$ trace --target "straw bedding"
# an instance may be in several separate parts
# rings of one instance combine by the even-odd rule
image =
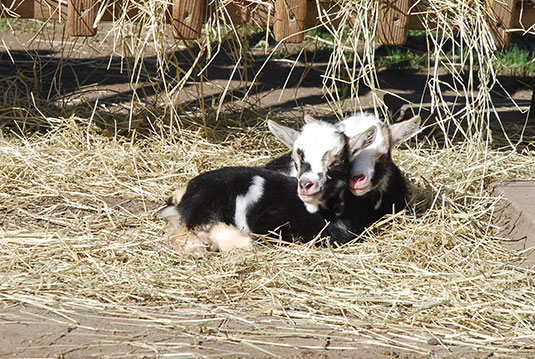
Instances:
[[[268,134],[263,117],[252,114],[248,122],[226,116],[221,100],[208,109],[201,100],[196,109],[173,106],[195,69],[201,98],[209,64],[222,49],[235,59],[235,72],[247,64],[246,45],[232,26],[212,27],[197,44],[199,50],[185,65],[172,56],[161,30],[161,5],[143,8],[138,22],[130,27],[125,11],[107,35],[124,48],[132,87],[151,80],[159,90],[153,100],[160,112],[148,107],[146,118],[156,121],[150,128],[137,131],[135,108],[146,106],[134,94],[125,131],[108,130],[92,110],[72,115],[60,110],[61,99],[44,113],[38,107],[43,107],[17,79],[5,79],[0,134],[0,300],[4,305],[21,304],[42,310],[40,317],[54,315],[58,323],[78,323],[74,314],[87,311],[100,319],[120,318],[137,323],[149,332],[183,335],[196,340],[196,345],[159,340],[147,334],[115,337],[112,344],[135,343],[136,355],[203,356],[201,341],[219,344],[209,355],[231,355],[252,348],[257,355],[271,355],[271,347],[328,348],[274,339],[322,337],[333,351],[353,350],[359,344],[398,349],[417,355],[451,356],[455,348],[467,351],[468,358],[480,353],[502,357],[535,357],[535,271],[521,265],[520,255],[494,236],[493,213],[498,199],[491,195],[493,182],[505,179],[535,177],[535,155],[528,146],[524,151],[494,150],[488,129],[489,115],[495,110],[490,95],[497,79],[492,66],[494,46],[482,19],[486,15],[479,6],[460,6],[453,12],[443,10],[449,3],[430,1],[422,14],[431,30],[431,18],[438,15],[441,31],[430,34],[428,88],[441,132],[453,131],[461,141],[442,139],[440,144],[424,136],[395,151],[394,157],[411,182],[411,205],[408,210],[375,223],[353,243],[340,248],[260,242],[252,252],[210,253],[200,259],[176,253],[164,234],[164,223],[156,214],[172,191],[200,172],[223,166],[260,164],[285,150]],[[379,112],[384,110],[374,66],[374,32],[376,8],[373,2],[345,1],[341,3],[340,26],[327,24],[333,36],[331,57],[324,76],[324,91],[334,114],[360,109],[359,90],[363,85],[373,90],[372,101]],[[158,70],[145,78],[141,59],[146,51],[155,51]],[[443,95],[449,91],[450,98],[465,104],[461,112],[454,109]],[[357,16],[351,31],[341,31],[354,14],[369,13],[371,17]],[[219,47],[210,40],[230,40],[231,47]],[[176,65],[178,76],[160,76]],[[273,113],[269,117],[279,121],[285,114]],[[220,88],[224,99],[231,82]],[[104,337],[94,345],[111,345]],[[108,357],[119,357],[124,353],[110,351]],[[348,48],[355,56],[355,63],[347,57]],[[456,37],[453,26],[463,26]],[[448,84],[440,74],[450,73]],[[241,106],[254,103],[245,98]]]
[[[280,150],[261,123],[252,130],[231,130],[232,141],[204,141],[197,130],[185,128],[175,141],[154,135],[139,139],[113,138],[88,125],[88,119],[72,117],[59,120],[48,132],[17,136],[8,132],[0,142],[0,189],[2,200],[0,210],[0,294],[4,302],[27,303],[47,308],[62,302],[62,308],[91,308],[102,314],[120,312],[142,317],[149,312],[155,323],[183,320],[156,309],[162,306],[173,308],[193,307],[192,312],[250,320],[253,315],[268,315],[287,320],[284,330],[295,330],[292,319],[322,326],[315,333],[337,333],[348,341],[373,332],[373,344],[394,346],[425,355],[421,345],[436,337],[440,344],[482,349],[506,356],[534,355],[535,297],[533,293],[534,271],[518,265],[519,254],[505,247],[493,235],[491,220],[496,199],[489,195],[489,183],[504,176],[527,179],[535,173],[534,155],[496,152],[479,153],[461,145],[445,150],[422,144],[395,151],[395,160],[404,168],[412,184],[412,209],[375,224],[356,242],[341,248],[326,248],[295,244],[258,244],[254,251],[213,254],[197,259],[177,254],[164,236],[163,223],[155,214],[171,191],[199,172],[225,165],[261,163],[267,159],[265,144]],[[228,332],[198,334],[212,340],[228,340]],[[162,354],[172,349],[154,344]]]

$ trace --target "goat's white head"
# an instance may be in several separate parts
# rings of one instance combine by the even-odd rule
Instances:
[[[302,201],[315,207],[322,203],[326,182],[332,178],[343,183],[347,183],[349,163],[362,149],[374,142],[376,131],[375,127],[363,132],[360,136],[355,136],[348,140],[337,126],[324,122],[316,120],[309,116],[305,116],[306,125],[299,132],[268,120],[268,125],[272,133],[288,147],[292,150],[292,158],[297,171],[298,187],[298,194]]]
[[[377,135],[374,142],[360,152],[352,161],[349,182],[349,186],[352,193],[356,196],[361,196],[385,184],[388,180],[388,173],[381,173],[382,166],[380,165],[385,161],[391,161],[390,154],[393,147],[414,135],[419,129],[420,121],[420,117],[416,116],[408,120],[389,126],[387,125],[372,114],[366,113],[359,113],[348,118],[342,121],[337,125],[342,132],[349,138],[357,137],[373,125],[377,130]]]

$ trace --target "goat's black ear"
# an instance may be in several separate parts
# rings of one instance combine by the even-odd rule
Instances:
[[[421,119],[419,115],[417,115],[410,119],[399,123],[394,124],[389,127],[391,135],[392,141],[392,147],[402,142],[416,134],[419,131]]]
[[[305,114],[303,119],[306,124],[315,123],[321,122],[322,121],[318,120],[312,116],[307,114]]]
[[[348,139],[349,155],[349,159],[352,160],[357,156],[359,152],[372,144],[375,140],[377,133],[377,126],[373,125],[361,134]]]
[[[274,135],[284,144],[289,148],[292,149],[295,141],[299,135],[299,132],[290,128],[276,123],[268,119],[268,126],[273,135]]]

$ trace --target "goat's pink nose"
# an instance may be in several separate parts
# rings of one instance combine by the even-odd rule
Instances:
[[[351,181],[356,183],[364,181],[366,177],[364,174],[356,174],[351,176]]]
[[[308,180],[304,180],[299,182],[299,186],[301,189],[302,190],[308,191],[309,190],[314,186],[314,182]]]

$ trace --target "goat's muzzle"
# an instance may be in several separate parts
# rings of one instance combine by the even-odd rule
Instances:
[[[369,188],[370,186],[370,182],[365,174],[353,174],[350,179],[350,186],[351,192],[355,195],[361,195],[365,193]]]
[[[316,199],[317,199],[320,194],[321,191],[318,187],[317,183],[308,179],[300,179],[298,185],[298,194],[301,199],[305,202],[310,202]]]

